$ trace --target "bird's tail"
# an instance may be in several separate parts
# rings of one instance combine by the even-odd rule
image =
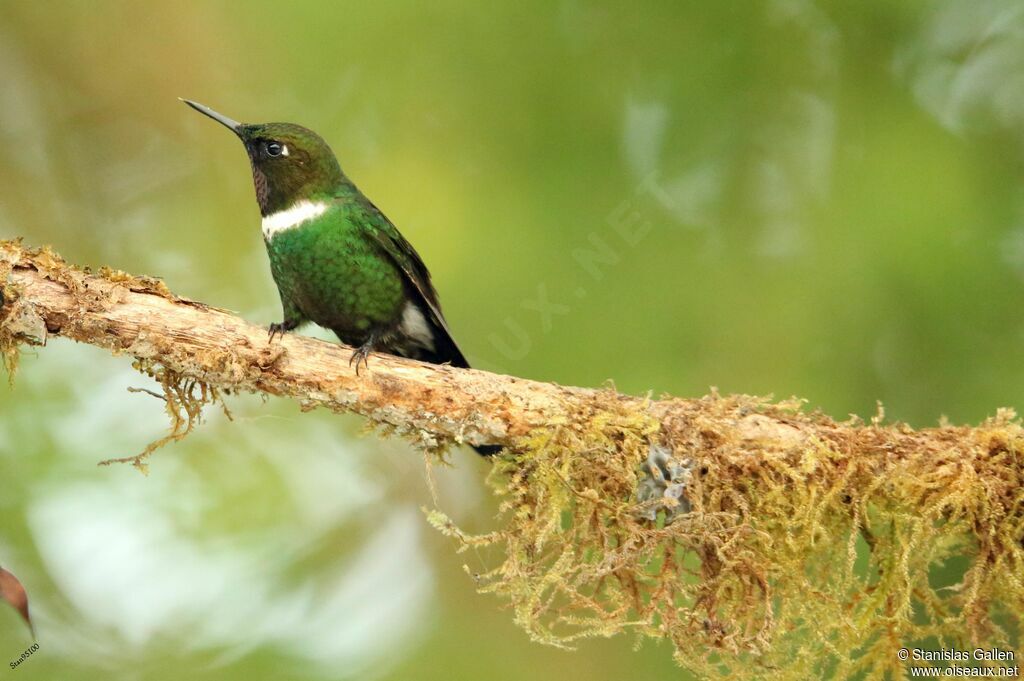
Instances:
[[[469,368],[469,363],[447,328],[439,309],[436,305],[430,305],[425,299],[420,309],[421,314],[430,324],[433,346],[429,349],[421,347],[416,349],[412,354],[405,356],[435,364],[448,364],[454,367]],[[501,445],[484,444],[480,445],[471,445],[474,450],[482,456],[487,457],[493,456],[503,449]]]
[[[434,337],[438,347],[434,353],[427,353],[423,356],[418,357],[418,359],[437,364],[447,363],[455,367],[469,368],[470,365],[454,340],[448,332],[447,328],[436,325],[434,331]],[[470,445],[480,456],[489,457],[501,452],[503,447],[498,444]]]

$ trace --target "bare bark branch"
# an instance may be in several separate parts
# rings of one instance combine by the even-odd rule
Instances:
[[[296,399],[307,405],[357,412],[394,427],[472,443],[507,443],[537,427],[549,424],[584,408],[596,391],[570,388],[486,372],[431,365],[383,354],[371,355],[369,367],[358,376],[350,365],[351,347],[290,334],[270,342],[266,328],[253,325],[226,311],[174,296],[160,281],[107,271],[91,274],[69,266],[48,250],[32,251],[12,242],[0,242],[0,259],[10,265],[9,281],[17,291],[17,298],[0,315],[0,329],[22,341],[44,343],[51,336],[62,337],[159,363],[178,373],[223,390],[254,391]]]

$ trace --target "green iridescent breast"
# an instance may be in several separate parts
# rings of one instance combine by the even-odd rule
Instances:
[[[371,331],[395,325],[401,317],[405,296],[402,273],[379,247],[358,212],[344,202],[334,201],[325,212],[296,226],[278,230],[269,236],[266,242],[272,273],[283,299],[291,302],[311,321],[334,331],[347,343],[362,344]]]

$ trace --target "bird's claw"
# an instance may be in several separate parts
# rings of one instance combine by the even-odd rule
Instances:
[[[371,344],[367,343],[354,350],[350,358],[349,363],[350,368],[355,362],[355,372],[358,377],[360,374],[359,364],[362,363],[364,367],[368,369],[368,357],[372,350]]]
[[[268,331],[268,343],[273,343],[276,336],[283,336],[287,329],[285,323],[270,323]]]

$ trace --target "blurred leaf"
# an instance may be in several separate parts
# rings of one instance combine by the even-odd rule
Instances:
[[[30,631],[34,632],[29,612],[28,598],[27,593],[20,581],[11,573],[0,567],[0,597],[18,611],[29,627]]]

